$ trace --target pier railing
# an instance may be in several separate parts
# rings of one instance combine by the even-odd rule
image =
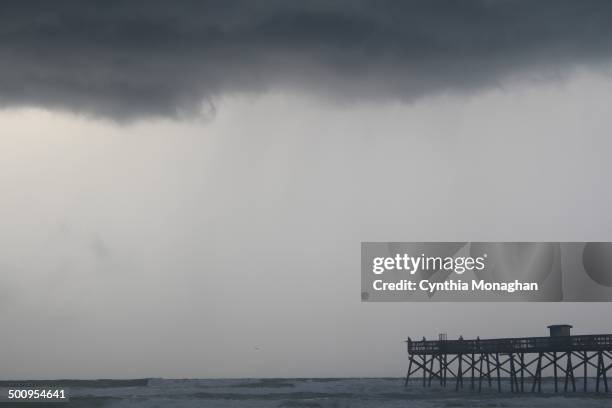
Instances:
[[[587,335],[552,337],[501,338],[497,339],[451,340],[413,341],[407,340],[408,353],[420,355],[443,354],[499,353],[529,353],[552,352],[587,351],[612,351],[612,334],[605,334],[601,335]]]

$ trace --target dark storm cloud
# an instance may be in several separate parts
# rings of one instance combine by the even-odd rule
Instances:
[[[0,105],[5,106],[40,106],[65,109],[122,119],[146,116],[178,116],[198,111],[220,95],[237,92],[257,92],[276,87],[292,87],[338,98],[395,98],[410,100],[429,93],[472,89],[494,85],[509,76],[557,74],[576,65],[605,63],[612,54],[612,1],[314,1],[310,2],[266,1],[151,1],[133,2],[111,1],[26,1],[0,2]]]

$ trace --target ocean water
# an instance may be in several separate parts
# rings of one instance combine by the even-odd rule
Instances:
[[[69,387],[72,400],[66,404],[56,404],[52,406],[81,407],[179,407],[183,408],[204,407],[276,407],[280,408],[357,407],[550,407],[612,407],[612,394],[581,393],[554,394],[552,381],[548,378],[544,381],[542,393],[513,394],[508,390],[499,394],[495,387],[490,389],[484,385],[481,393],[470,391],[470,381],[464,382],[464,389],[457,391],[452,383],[446,388],[441,388],[438,383],[426,388],[421,387],[420,381],[416,380],[404,388],[403,379],[393,378],[353,378],[349,379],[239,379],[195,380],[191,379],[177,380],[163,379],[82,381],[70,380],[44,383],[50,385]],[[503,388],[509,388],[509,383],[504,380]],[[36,403],[31,406],[41,407],[45,404]],[[594,390],[594,384],[591,380],[589,386]],[[24,402],[13,406],[24,407]],[[38,384],[32,383],[30,387],[34,388]],[[581,381],[576,386],[583,386]],[[564,383],[560,382],[561,390]]]

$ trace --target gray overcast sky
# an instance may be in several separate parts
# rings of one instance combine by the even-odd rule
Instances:
[[[612,197],[609,192],[612,89],[609,60],[608,3],[594,2],[539,4],[507,1],[464,3],[460,8],[454,2],[412,3],[404,11],[362,2],[322,7],[315,1],[309,10],[269,3],[247,15],[236,8],[206,4],[207,9],[167,10],[163,3],[134,9],[118,2],[104,12],[88,14],[70,3],[50,9],[2,5],[1,29],[0,136],[0,323],[3,327],[0,378],[355,376],[404,375],[406,335],[434,337],[440,331],[467,337],[545,334],[547,323],[573,322],[576,332],[610,332],[611,304],[360,304],[360,241],[491,240],[612,240]],[[406,25],[397,15],[415,18]]]
[[[169,2],[161,0],[137,1],[8,1],[0,3],[0,105],[30,105],[62,108],[124,120],[155,115],[179,117],[193,114],[226,94],[256,93],[276,88],[304,90],[342,101],[392,99],[410,101],[427,94],[499,86],[505,78],[561,76],[576,66],[605,64],[612,55],[612,3],[604,0],[570,1],[513,1],[469,0],[371,1],[353,0],[294,2],[275,0],[256,2],[246,0]]]

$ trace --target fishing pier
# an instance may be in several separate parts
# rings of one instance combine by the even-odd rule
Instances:
[[[612,368],[612,334],[584,335],[571,336],[570,331],[572,325],[549,325],[550,337],[507,338],[466,340],[461,337],[457,340],[448,340],[445,334],[440,335],[438,340],[431,341],[424,338],[420,341],[407,340],[407,349],[409,356],[409,366],[406,377],[405,387],[411,379],[420,379],[424,387],[431,386],[433,381],[438,381],[443,388],[450,384],[458,390],[467,387],[475,391],[481,391],[484,384],[490,388],[496,387],[499,392],[503,391],[502,378],[506,385],[509,379],[511,392],[542,392],[542,377],[551,377],[554,382],[554,391],[584,391],[609,392],[608,373]],[[589,388],[589,377],[595,379],[594,390]]]

